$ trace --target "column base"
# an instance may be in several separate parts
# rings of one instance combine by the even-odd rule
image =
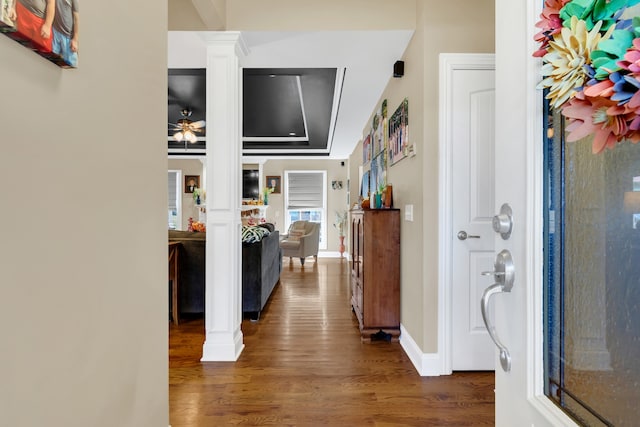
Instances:
[[[234,334],[224,333],[207,333],[205,341],[203,345],[203,355],[201,359],[202,362],[227,361],[236,361],[244,348],[242,332],[238,329]]]

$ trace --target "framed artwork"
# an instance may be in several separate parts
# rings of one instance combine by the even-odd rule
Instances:
[[[409,151],[409,133],[408,110],[408,100],[406,97],[391,117],[389,121],[388,133],[389,137],[389,162],[391,166],[406,157]]]
[[[372,155],[371,134],[369,133],[365,138],[363,141],[363,164],[366,164],[371,161]]]
[[[379,111],[377,111],[373,118],[372,125],[372,141],[373,149],[372,158],[374,158],[385,150],[387,146],[388,134],[387,105],[387,100],[385,99],[382,103]]]
[[[187,193],[193,193],[195,189],[200,188],[200,176],[198,175],[185,175],[184,180],[184,192]]]
[[[380,154],[373,159],[371,163],[370,188],[371,193],[375,193],[379,191],[382,186],[386,185],[386,154],[384,149]]]
[[[367,171],[363,173],[362,180],[360,187],[360,196],[364,199],[369,197],[370,187],[370,171]]]
[[[29,7],[17,0],[0,0],[0,31],[12,39],[62,68],[77,68],[78,58],[78,40],[65,34],[73,34],[77,24],[76,19],[79,15],[78,0],[47,2],[29,2]],[[54,4],[55,9],[55,17],[52,26],[47,35],[41,28],[45,22],[43,17],[48,13],[46,4]],[[54,30],[57,38],[54,43]],[[62,19],[56,19],[59,15]]]
[[[281,177],[279,176],[267,176],[266,179],[266,183],[268,188],[272,189],[272,194],[280,194],[281,192]]]

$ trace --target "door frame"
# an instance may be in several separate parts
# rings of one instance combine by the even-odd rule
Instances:
[[[527,0],[523,2],[514,2],[510,0],[496,0],[496,106],[503,102],[502,112],[513,112],[513,120],[503,121],[499,116],[501,108],[497,107],[496,124],[507,128],[502,134],[496,131],[496,139],[507,136],[511,140],[517,138],[516,144],[525,144],[524,158],[513,159],[524,168],[525,192],[517,191],[517,184],[503,183],[509,187],[509,193],[517,194],[525,209],[524,218],[519,218],[514,212],[514,226],[520,229],[515,234],[524,237],[524,257],[513,258],[516,265],[516,286],[523,290],[520,297],[526,300],[525,325],[515,327],[526,332],[524,354],[514,354],[513,363],[525,364],[526,380],[525,388],[507,396],[500,389],[503,382],[515,373],[503,373],[496,358],[496,424],[502,420],[497,406],[510,407],[510,411],[517,411],[524,416],[523,420],[535,420],[536,425],[543,424],[563,426],[576,426],[574,422],[544,394],[544,370],[543,347],[544,343],[543,316],[543,218],[544,150],[542,142],[543,122],[542,93],[536,87],[540,79],[541,60],[532,56],[537,47],[534,37],[543,2],[539,0]],[[496,249],[503,247],[512,248],[516,242],[502,240],[496,235]],[[507,328],[504,317],[496,313],[497,329]],[[507,303],[503,297],[501,301],[496,301],[496,308]],[[496,190],[497,203],[501,205],[500,192]],[[524,99],[517,100],[517,94],[524,94]],[[516,298],[515,292],[508,298]],[[526,25],[523,32],[522,21]],[[507,401],[498,401],[501,397]],[[513,66],[521,60],[520,65]]]
[[[438,349],[440,365],[439,370],[439,375],[451,375],[452,369],[453,351],[452,347],[453,321],[453,303],[452,299],[453,287],[452,279],[453,271],[453,228],[452,211],[453,201],[452,197],[453,175],[453,142],[451,129],[453,117],[450,102],[452,94],[451,82],[453,81],[453,72],[460,70],[495,70],[495,54],[491,53],[480,54],[476,53],[440,53],[439,58],[439,189],[439,228],[438,297]]]

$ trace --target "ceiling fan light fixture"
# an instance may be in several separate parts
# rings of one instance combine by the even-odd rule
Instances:
[[[181,111],[182,118],[178,119],[176,123],[170,124],[173,128],[173,139],[178,142],[193,143],[198,142],[197,132],[202,132],[205,125],[205,120],[193,121],[187,118],[193,114],[190,108],[183,108]]]
[[[183,135],[185,140],[191,143],[193,143],[197,141],[197,137],[196,136],[192,131],[188,130],[184,131],[184,135]]]

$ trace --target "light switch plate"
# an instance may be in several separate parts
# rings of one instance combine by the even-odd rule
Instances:
[[[405,220],[408,221],[413,221],[413,205],[405,205]]]

